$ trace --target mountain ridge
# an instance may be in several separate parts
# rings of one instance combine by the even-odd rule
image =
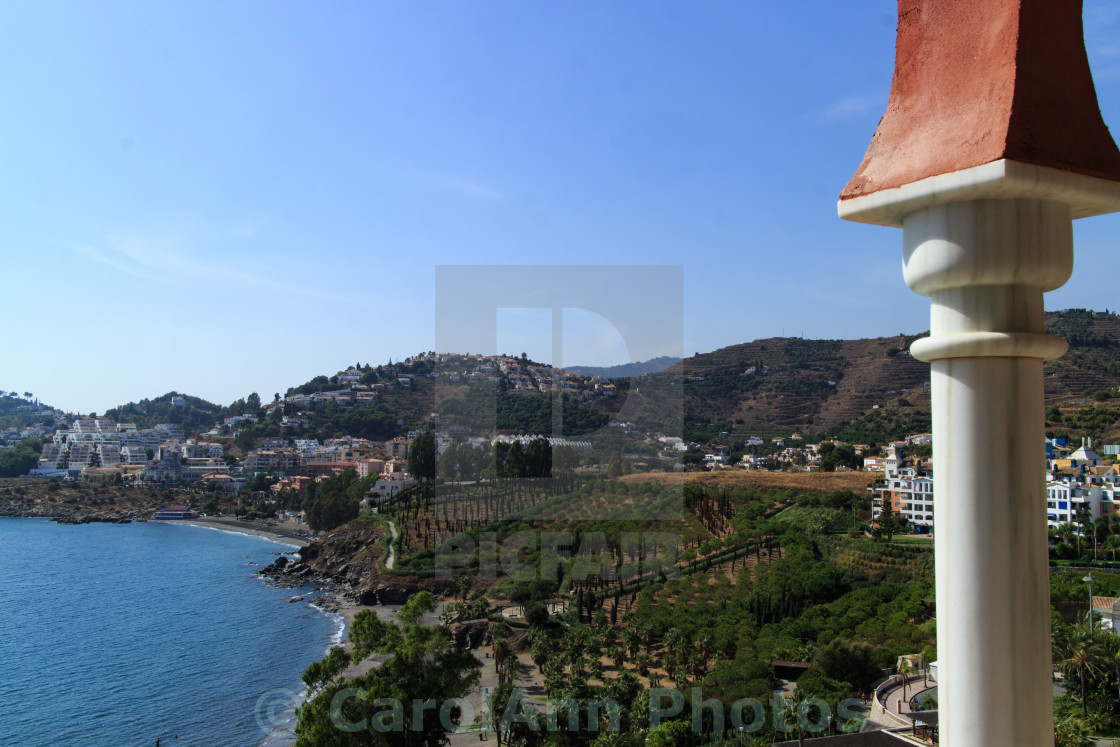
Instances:
[[[638,376],[650,373],[656,373],[680,362],[681,358],[673,356],[660,356],[644,361],[608,366],[587,366],[579,365],[562,367],[567,371],[573,371],[588,376],[600,376],[606,378],[626,378]]]
[[[715,444],[755,437],[829,436],[862,442],[929,430],[929,365],[914,359],[908,352],[910,344],[927,333],[887,337],[831,340],[774,337],[740,343],[686,358],[659,370],[615,378],[619,393],[594,402],[600,410],[627,418],[649,431],[682,432],[687,440]],[[1114,410],[1110,400],[1120,399],[1120,315],[1081,308],[1046,313],[1047,330],[1070,341],[1070,351],[1062,358],[1045,364],[1045,392],[1049,428],[1100,437],[1120,434],[1120,400]],[[225,416],[259,410],[260,400],[251,396],[223,407],[192,396],[171,392],[155,399],[122,405],[103,413],[125,422],[178,422],[200,430]],[[413,386],[390,389],[377,403],[407,428],[421,427],[436,409],[439,386],[425,375],[436,370],[418,358],[375,368],[390,376],[413,375]],[[298,389],[340,389],[337,377],[321,376]],[[171,395],[184,396],[186,407],[171,407]],[[679,398],[674,421],[668,396]],[[665,363],[667,357],[625,366]],[[571,367],[582,373],[596,367]]]

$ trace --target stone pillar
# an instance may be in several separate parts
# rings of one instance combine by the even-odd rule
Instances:
[[[913,344],[912,355],[931,364],[934,454],[940,741],[949,747],[1052,747],[1053,735],[1044,455],[1043,362],[1065,353],[1065,341],[1044,334],[1043,293],[1061,286],[1072,272],[1072,219],[1120,210],[1120,154],[1101,120],[1083,46],[1080,0],[900,0],[895,74],[887,110],[859,169],[842,193],[838,212],[845,219],[903,228],[904,278],[913,291],[931,297],[931,335]]]
[[[904,276],[912,290],[932,298],[931,336],[913,344],[914,357],[931,363],[937,576],[940,735],[943,745],[1053,745],[1047,542],[1045,517],[1042,360],[1060,356],[1067,349],[1063,340],[1043,334],[1043,292],[1062,285],[1072,270],[1072,226],[1068,208],[1062,203],[1030,199],[964,201],[911,213],[903,220]]]

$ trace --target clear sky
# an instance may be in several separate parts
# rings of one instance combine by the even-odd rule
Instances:
[[[901,231],[841,222],[835,198],[858,165],[887,101],[892,73],[896,5],[893,0],[766,2],[760,0],[359,2],[8,2],[0,4],[0,170],[0,300],[0,389],[30,391],[49,404],[86,413],[176,389],[224,404],[256,390],[264,397],[351,364],[401,358],[434,347],[436,267],[444,265],[676,265],[683,270],[683,350],[688,354],[779,334],[831,339],[913,333],[928,329],[928,300],[910,293],[901,277]],[[1077,267],[1068,285],[1047,297],[1047,308],[1120,308],[1115,272],[1120,216],[1104,216],[1076,224]],[[1120,132],[1120,1],[1086,0],[1087,41],[1104,119]],[[565,312],[566,335],[564,363],[625,363],[627,349],[608,325],[580,312]],[[551,357],[551,315],[513,310],[499,313],[499,352]],[[604,293],[641,291],[600,281]]]

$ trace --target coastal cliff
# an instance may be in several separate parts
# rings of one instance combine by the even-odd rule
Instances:
[[[421,583],[416,578],[385,572],[383,565],[387,552],[386,531],[382,524],[362,519],[356,519],[331,531],[301,548],[293,561],[283,556],[259,572],[278,585],[288,587],[316,584],[328,587],[343,599],[365,606],[403,604],[411,594],[421,588],[432,588],[438,585],[431,582]]]

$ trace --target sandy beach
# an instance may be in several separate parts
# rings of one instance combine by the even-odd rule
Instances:
[[[295,522],[263,521],[246,521],[231,517],[202,517],[193,519],[176,520],[176,523],[219,529],[267,538],[298,547],[306,546],[310,541],[301,537],[293,536],[294,532],[300,531],[310,533],[308,525]]]

